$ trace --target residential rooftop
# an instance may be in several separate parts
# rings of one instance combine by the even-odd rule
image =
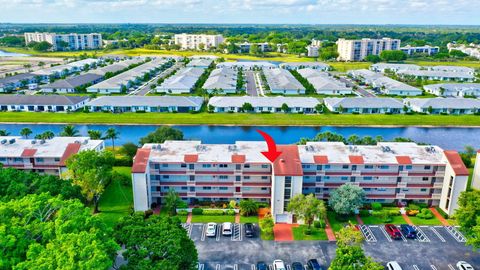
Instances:
[[[476,99],[464,98],[442,98],[430,98],[426,99],[422,98],[408,98],[404,100],[404,103],[412,106],[416,106],[422,108],[430,108],[428,107],[437,108],[463,109],[480,108],[480,100]]]
[[[314,108],[320,103],[318,99],[311,97],[285,97],[281,96],[271,97],[255,97],[251,96],[233,97],[235,96],[227,97],[215,96],[209,99],[209,105],[216,107],[241,107],[245,103],[250,103],[254,107],[273,107],[280,108],[283,104],[287,104],[290,108],[295,107],[310,108]]]
[[[94,106],[98,107],[107,106],[119,107],[136,106],[164,107],[174,106],[183,107],[192,106],[196,107],[200,107],[203,103],[203,97],[167,96],[101,96],[87,103],[87,106]]]
[[[45,106],[52,105],[74,105],[79,103],[83,101],[89,100],[89,96],[76,96],[54,95],[0,95],[0,104],[3,105],[47,105]]]
[[[265,76],[271,91],[280,90],[306,90],[303,86],[288,70],[277,68],[272,69],[264,69],[263,72]]]
[[[399,109],[404,107],[402,101],[394,98],[369,97],[346,97],[342,98],[338,97],[330,97],[324,98],[324,102],[329,104],[333,107],[337,107],[341,106],[344,108],[389,108],[393,109],[395,108]]]

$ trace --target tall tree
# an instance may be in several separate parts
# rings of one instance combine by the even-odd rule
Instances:
[[[74,155],[67,159],[66,163],[68,170],[66,174],[67,178],[71,179],[74,184],[79,186],[83,195],[87,201],[92,202],[94,207],[94,213],[99,213],[98,204],[107,184],[111,181],[112,170],[115,159],[111,151],[103,151],[99,152],[94,150],[86,150]]]
[[[121,153],[125,155],[130,159],[133,159],[136,154],[138,147],[136,144],[130,142],[123,144],[123,145],[120,150]]]
[[[60,136],[65,137],[75,137],[79,135],[79,131],[72,125],[68,125],[64,126],[61,133],[60,132]]]
[[[87,132],[90,138],[90,139],[95,140],[100,140],[102,137],[102,132],[99,130],[88,130]]]
[[[365,199],[365,191],[360,187],[355,185],[349,184],[344,184],[332,192],[329,199],[328,203],[331,208],[338,214],[342,216],[346,216],[351,214],[357,209],[363,206],[363,203]]]
[[[147,218],[141,213],[138,213],[124,218],[117,226],[115,232],[115,237],[118,243],[124,244],[126,249],[124,256],[127,262],[127,269],[158,269],[181,270],[197,270],[198,254],[194,244],[180,224],[178,218],[153,215]]]
[[[471,191],[462,192],[459,198],[458,203],[459,207],[455,213],[455,217],[462,230],[465,234],[467,238],[467,244],[471,245],[475,249],[480,249],[480,190],[473,190]]]
[[[318,199],[312,194],[306,195],[302,194],[298,194],[292,198],[288,204],[287,209],[288,211],[293,213],[301,219],[307,224],[309,229],[315,218],[318,218],[322,223],[326,216],[326,208],[323,201]]]
[[[113,127],[108,129],[107,130],[105,135],[105,139],[110,139],[112,142],[113,150],[115,150],[115,140],[119,138],[120,133],[114,128]]]
[[[182,206],[182,201],[178,194],[174,189],[170,188],[166,196],[165,197],[165,204],[164,206],[170,216],[175,216],[177,213],[177,207],[178,209],[181,204]]]
[[[28,139],[28,137],[32,134],[32,130],[30,128],[26,127],[24,128],[22,128],[20,132],[20,135],[24,137],[26,138],[24,139]]]
[[[0,131],[0,136],[9,136],[10,134],[7,130],[3,129],[1,130]]]
[[[239,204],[240,210],[240,214],[243,216],[248,216],[257,215],[258,213],[258,205],[255,201],[247,199],[243,199],[245,200],[241,200]]]
[[[144,137],[140,139],[140,144],[142,145],[148,143],[162,143],[167,140],[183,140],[184,136],[182,131],[178,129],[173,128],[169,126],[163,126],[158,128],[154,131],[148,134]]]

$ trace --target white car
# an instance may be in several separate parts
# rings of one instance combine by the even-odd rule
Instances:
[[[468,263],[464,261],[459,261],[456,266],[460,270],[474,270],[474,268]]]
[[[387,263],[386,268],[388,270],[402,270],[402,268],[399,264],[399,263],[395,261],[391,261]]]
[[[209,237],[215,237],[216,235],[217,224],[215,223],[208,223],[207,225],[206,232],[206,236]]]
[[[273,263],[273,269],[276,270],[286,270],[286,268],[284,262],[281,260],[274,260]]]
[[[223,223],[222,228],[222,235],[227,236],[231,236],[232,234],[232,223],[228,222],[224,222],[226,223]]]

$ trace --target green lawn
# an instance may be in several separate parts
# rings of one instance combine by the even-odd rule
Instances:
[[[188,216],[184,216],[178,215],[177,216],[180,220],[182,223],[186,223],[187,217]],[[161,216],[165,216],[169,215],[167,213],[167,211],[166,211],[162,208],[159,215]]]
[[[314,229],[312,225],[312,232],[310,235],[306,235],[305,236],[304,231],[307,227],[307,225],[299,225],[301,226],[292,228],[294,240],[328,240],[328,238],[324,229],[319,229],[315,228]]]
[[[109,227],[114,227],[118,220],[122,217],[128,215],[130,211],[133,206],[133,196],[132,189],[131,185],[127,187],[122,185],[114,179],[110,185],[106,189],[103,195],[100,200],[99,204],[99,208],[100,212],[99,215],[105,222]],[[131,173],[131,167],[116,167],[113,169],[119,173],[127,175],[130,177]]]
[[[385,224],[380,218],[372,216],[368,216],[366,217],[361,217],[365,225],[372,225]],[[395,224],[406,224],[406,222],[401,215],[397,215],[399,216],[392,216],[392,221],[388,223]]]
[[[328,62],[329,65],[336,71],[342,72],[346,72],[350,70],[359,69],[368,69],[372,63],[366,62]]]
[[[259,218],[258,220],[258,216],[247,216],[249,217],[240,216],[240,223],[257,223],[258,225]]]
[[[362,125],[419,126],[480,126],[480,117],[475,115],[463,115],[459,116],[449,115],[374,115],[326,114],[307,115],[299,114],[250,114],[238,113],[232,114],[222,113],[216,114],[200,113],[196,114],[184,113],[124,113],[120,114],[102,113],[87,113],[79,112],[66,114],[62,113],[9,112],[0,112],[0,122],[35,123],[65,123],[132,124],[183,124],[242,125],[256,126],[261,125],[277,125],[281,126],[298,125],[335,125],[339,126],[346,125],[353,125],[358,126]]]
[[[193,214],[191,223],[206,223],[211,222],[220,223],[227,222],[231,222],[233,223],[235,221],[235,217],[233,216],[225,215],[219,216],[199,215],[194,215]]]
[[[358,223],[355,216],[352,216],[348,217],[347,221],[341,221],[337,219],[336,214],[332,211],[328,211],[327,213],[327,217],[329,221],[331,227],[333,231],[337,232],[338,231],[344,227],[344,225],[349,224],[350,221],[353,224],[358,224]]]
[[[431,219],[422,219],[415,216],[409,216],[409,217],[413,224],[418,226],[423,225],[442,225],[442,224],[435,216]]]

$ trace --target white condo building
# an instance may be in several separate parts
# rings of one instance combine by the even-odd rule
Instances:
[[[81,34],[73,33],[67,34],[47,33],[33,32],[28,33],[24,33],[26,45],[32,42],[41,42],[45,41],[52,44],[52,51],[61,50],[81,50],[98,49],[103,46],[101,34],[97,33]],[[62,47],[62,42],[67,43],[66,47]]]
[[[184,33],[182,34],[176,34],[174,37],[174,41],[176,45],[180,45],[181,49],[200,49],[200,44],[204,44],[204,49],[208,49],[211,47],[219,47],[217,46],[225,41],[222,35],[218,35],[196,34],[188,34]]]
[[[362,39],[356,40],[339,39],[337,42],[339,56],[338,59],[340,61],[360,61],[364,60],[366,56],[371,55],[380,55],[381,52],[385,50],[399,50],[401,41],[398,39],[385,38],[379,39],[373,39],[366,38]]]
[[[439,207],[448,214],[452,214],[458,207],[457,203],[460,192],[466,190],[469,172],[456,151],[446,151],[436,146],[423,146],[412,143],[403,143],[383,142],[376,145],[362,146],[346,145],[339,142],[309,142],[305,145],[278,145],[277,150],[283,153],[272,163],[260,153],[268,149],[265,142],[239,141],[233,144],[203,144],[199,141],[167,141],[161,144],[146,144],[137,151],[132,169],[132,176],[134,196],[134,207],[136,211],[143,211],[162,203],[169,190],[174,189],[185,202],[194,204],[200,201],[222,201],[250,199],[269,203],[276,222],[285,222],[290,223],[294,220],[293,215],[285,210],[291,198],[298,194],[313,194],[320,199],[328,199],[332,191],[344,184],[360,186],[365,190],[367,201],[390,202],[416,201]]]

